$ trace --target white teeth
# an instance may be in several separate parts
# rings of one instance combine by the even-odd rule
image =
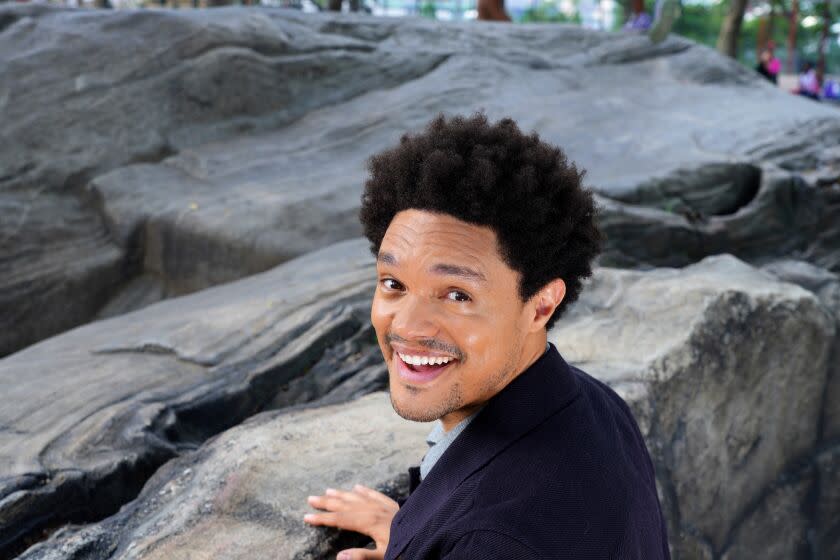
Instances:
[[[453,360],[453,358],[447,357],[413,356],[399,353],[400,358],[406,363],[413,365],[439,365],[446,364]]]

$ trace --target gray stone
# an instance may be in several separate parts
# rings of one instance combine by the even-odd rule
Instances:
[[[816,294],[829,313],[834,317],[837,328],[837,335],[834,340],[832,353],[829,360],[829,369],[827,385],[823,397],[823,410],[820,433],[823,440],[840,440],[840,277],[828,271],[801,261],[785,260],[768,264],[764,269],[782,280],[794,283]]]
[[[367,156],[396,142],[403,131],[419,129],[435,112],[469,113],[482,106],[492,119],[508,115],[566,149],[604,199],[609,247],[605,263],[645,266],[682,265],[712,253],[731,252],[748,259],[795,250],[824,267],[837,270],[840,238],[834,195],[790,185],[810,168],[830,168],[840,126],[837,111],[769,87],[751,71],[711,50],[675,36],[655,46],[645,36],[598,32],[571,26],[455,24],[251,8],[182,11],[85,11],[0,6],[0,179],[0,197],[38,192],[45,198],[88,191],[87,225],[62,234],[76,245],[119,256],[117,280],[109,278],[95,294],[69,296],[59,287],[74,286],[59,272],[33,278],[32,286],[47,286],[39,292],[23,284],[21,298],[0,304],[29,321],[37,321],[14,307],[37,297],[58,316],[52,329],[21,324],[22,336],[0,341],[1,355],[72,325],[259,272],[308,251],[360,234],[356,216]],[[99,248],[89,240],[106,225],[111,237]],[[64,310],[63,301],[88,298],[88,305]],[[28,255],[0,256],[11,267]],[[53,255],[58,272],[64,269],[72,261]],[[777,168],[778,179],[765,179],[767,165]],[[138,275],[154,282],[133,283]]]
[[[93,317],[104,301],[112,297],[123,276],[124,251],[113,242],[99,216],[74,195],[52,195],[32,191],[0,192],[0,357],[36,341],[64,331],[78,324],[79,317]]]
[[[384,387],[385,372],[373,358],[368,309],[374,281],[373,261],[363,240],[334,245],[251,278],[145,308],[141,311],[93,323],[45,341],[0,360],[0,557],[41,530],[68,522],[101,518],[135,496],[148,476],[165,461],[263,409],[314,402],[338,402]],[[307,381],[294,381],[305,374]]]
[[[815,556],[818,560],[833,560],[840,557],[840,446],[836,445],[832,448],[821,452],[816,459],[819,492],[817,498],[816,525],[817,539],[817,548]]]
[[[321,494],[328,486],[348,489],[358,482],[397,497],[407,495],[406,466],[417,462],[427,448],[424,440],[430,426],[403,420],[394,413],[386,393],[377,393],[345,405],[300,411],[265,413],[219,436],[196,452],[166,464],[146,485],[139,497],[116,515],[97,525],[62,531],[55,540],[32,548],[20,559],[152,559],[171,560],[200,558],[309,560],[333,558],[338,547],[364,544],[364,537],[304,525],[303,514],[313,511],[307,504],[306,495]]]
[[[808,534],[810,522],[806,514],[809,495],[813,490],[814,480],[813,469],[805,469],[796,480],[787,481],[772,489],[734,531],[732,542],[721,556],[721,560],[750,560],[756,558],[771,560],[808,560],[812,558]]]
[[[730,531],[794,460],[811,452],[817,441],[821,401],[825,389],[828,356],[835,331],[833,321],[814,295],[794,285],[783,283],[731,257],[711,257],[683,269],[659,269],[648,272],[600,270],[566,320],[561,320],[550,335],[567,358],[592,374],[609,383],[631,404],[653,456],[674,542],[708,544],[719,555]]]

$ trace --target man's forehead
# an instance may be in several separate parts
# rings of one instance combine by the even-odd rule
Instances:
[[[396,256],[403,252],[414,252],[422,247],[422,251],[446,254],[454,254],[463,253],[465,257],[484,258],[496,251],[496,237],[494,232],[488,227],[471,224],[445,214],[416,210],[407,210],[397,214],[391,222],[381,244],[380,253],[385,252]]]

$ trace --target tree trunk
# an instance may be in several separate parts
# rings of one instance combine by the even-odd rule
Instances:
[[[787,51],[786,70],[789,72],[795,72],[795,57],[799,10],[799,5],[798,0],[791,0],[791,10],[789,16],[789,28],[787,46]]]
[[[737,58],[738,50],[738,42],[744,15],[748,0],[730,0],[730,4],[729,9],[721,27],[717,43],[717,50],[722,53],[733,58]]]
[[[756,49],[757,57],[766,48],[768,40],[768,33],[769,23],[767,17],[761,17],[758,22],[756,37]]]
[[[342,0],[328,0],[328,10],[333,11],[341,11],[342,4]]]
[[[478,4],[477,8],[479,20],[500,21],[512,21],[505,10],[504,4],[504,0],[478,0]]]
[[[644,12],[644,0],[631,0],[630,6],[630,10],[632,15],[636,15],[640,14]]]
[[[829,36],[829,31],[831,24],[831,17],[830,4],[828,0],[824,0],[822,7],[823,11],[822,15],[823,19],[823,25],[819,44],[817,66],[816,72],[818,80],[821,86],[824,82],[825,67],[826,57],[826,52]]]

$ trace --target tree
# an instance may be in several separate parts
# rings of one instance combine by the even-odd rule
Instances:
[[[740,34],[745,11],[747,6],[748,0],[730,0],[729,9],[725,17],[719,33],[717,44],[717,50],[724,54],[733,58],[737,58],[738,54],[738,41]]]
[[[511,21],[511,19],[507,13],[504,6],[504,0],[478,0],[478,4],[477,8],[479,20],[502,21]]]
[[[828,45],[831,23],[831,8],[829,0],[823,0],[822,5],[822,29],[819,41],[817,67],[816,71],[819,82],[822,84],[824,79],[826,66],[826,50]]]
[[[789,22],[788,25],[787,51],[786,68],[787,72],[792,72],[796,71],[795,64],[795,56],[797,40],[797,32],[799,24],[799,0],[791,0],[791,10],[787,13]]]

